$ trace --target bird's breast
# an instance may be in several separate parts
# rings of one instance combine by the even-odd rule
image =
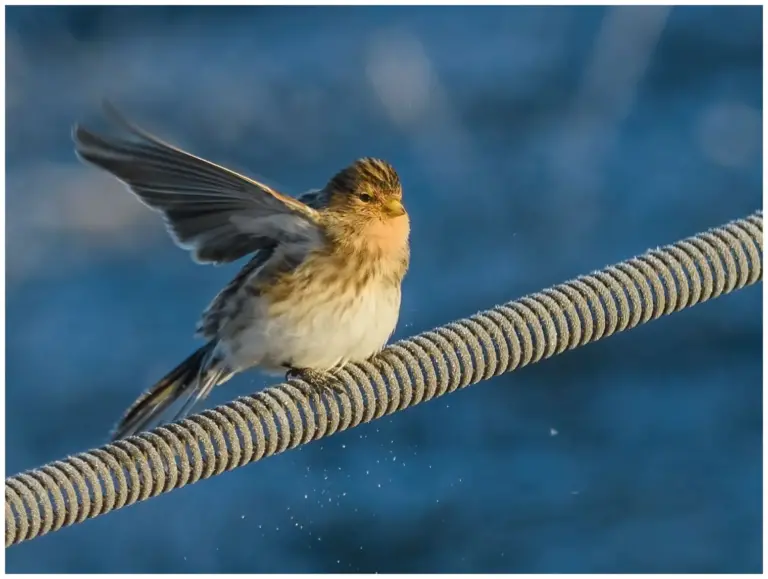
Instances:
[[[322,255],[312,256],[291,275],[285,277],[268,292],[262,294],[263,313],[257,327],[250,328],[246,334],[265,345],[261,364],[274,367],[285,366],[319,369],[329,369],[351,361],[361,361],[382,349],[393,332],[398,321],[401,297],[400,279],[394,280],[381,268],[382,264],[361,261],[352,256],[340,262]]]

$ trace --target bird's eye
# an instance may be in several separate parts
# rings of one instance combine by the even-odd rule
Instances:
[[[373,197],[370,195],[366,193],[361,193],[359,196],[360,200],[361,200],[366,203],[368,203],[372,201]]]

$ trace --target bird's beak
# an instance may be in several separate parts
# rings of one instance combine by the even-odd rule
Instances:
[[[396,199],[390,199],[385,202],[384,207],[386,215],[393,218],[398,217],[404,215],[406,211],[400,200]]]

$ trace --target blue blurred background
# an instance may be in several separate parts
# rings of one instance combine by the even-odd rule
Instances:
[[[192,335],[197,316],[238,267],[198,267],[168,239],[159,220],[109,177],[75,161],[68,132],[75,120],[103,129],[99,101],[106,96],[147,129],[193,152],[258,177],[291,194],[322,185],[333,172],[360,155],[383,156],[400,171],[413,224],[413,255],[397,337],[404,337],[751,213],[762,205],[761,7],[753,7],[219,8],[51,7],[8,7],[6,45],[7,371],[6,468],[9,475],[103,443],[116,420],[137,395],[197,346]],[[754,287],[382,420],[7,550],[8,572],[760,572],[762,556],[761,288]],[[208,407],[260,389],[268,380],[252,372],[235,378],[206,401]]]

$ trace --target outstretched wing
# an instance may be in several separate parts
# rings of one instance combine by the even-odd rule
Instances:
[[[193,252],[194,259],[199,262],[218,263],[230,262],[261,249],[270,248],[281,243],[303,243],[317,240],[320,234],[316,211],[299,201],[278,192],[261,183],[181,150],[158,139],[124,119],[110,104],[104,103],[107,114],[129,134],[131,138],[100,136],[80,126],[74,126],[73,135],[77,155],[83,160],[108,171],[124,183],[146,205],[163,215],[167,228],[178,245]]]

